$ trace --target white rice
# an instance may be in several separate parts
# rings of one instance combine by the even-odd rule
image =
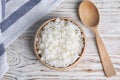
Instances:
[[[50,66],[57,67],[66,67],[74,63],[80,56],[83,46],[84,46],[83,41],[83,34],[82,36],[81,31],[76,25],[69,21],[61,20],[58,18],[54,21],[56,22],[50,22],[45,26],[43,31],[42,31],[40,35],[41,35],[41,37],[39,41],[39,50],[38,52],[41,56],[41,60],[50,65]]]

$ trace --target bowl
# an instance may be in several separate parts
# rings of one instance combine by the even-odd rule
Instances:
[[[43,61],[41,60],[41,56],[38,52],[39,48],[38,47],[39,43],[40,35],[39,35],[45,26],[50,22],[54,22],[57,18],[53,18],[47,21],[43,24],[40,26],[35,35],[34,42],[34,50],[37,57],[40,61],[42,64],[51,69],[56,70],[66,70],[73,67],[78,64],[82,57],[84,53],[86,46],[86,39],[84,31],[83,31],[77,21],[73,20],[69,18],[58,18],[61,20],[69,21],[76,25],[81,31],[81,32],[83,36],[83,40],[84,48],[83,46],[82,51],[80,55],[79,54],[80,57],[72,64],[66,67],[55,67],[51,66]]]

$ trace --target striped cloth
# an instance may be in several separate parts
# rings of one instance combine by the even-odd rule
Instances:
[[[21,34],[31,26],[37,21],[55,8],[62,0],[0,0],[0,78],[5,74],[8,69],[7,56],[7,54],[5,52],[5,48]]]

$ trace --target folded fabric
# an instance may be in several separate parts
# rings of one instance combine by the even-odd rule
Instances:
[[[0,0],[0,78],[5,74],[8,69],[7,58],[7,54],[5,52],[5,48],[20,35],[31,26],[37,21],[39,20],[48,13],[52,11],[57,5],[59,5],[62,0]],[[4,20],[3,18],[4,16]]]

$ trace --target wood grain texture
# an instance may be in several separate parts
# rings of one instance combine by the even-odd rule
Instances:
[[[90,0],[97,6],[100,13],[100,21],[98,31],[103,40],[108,52],[110,56],[117,73],[117,75],[113,77],[109,78],[106,78],[103,72],[102,66],[98,55],[98,51],[96,47],[94,36],[92,32],[93,31],[91,31],[83,25],[81,23],[79,20],[77,12],[78,6],[81,0],[64,0],[62,4],[58,6],[55,10],[46,16],[41,20],[36,23],[23,34],[8,47],[6,51],[8,55],[8,60],[10,67],[9,71],[8,71],[2,79],[3,80],[64,80],[62,79],[71,80],[116,80],[120,80],[120,0]],[[67,71],[55,71],[48,68],[42,65],[38,59],[37,59],[33,50],[33,41],[35,33],[40,25],[47,20],[54,17],[70,17],[78,21],[85,32],[86,33],[87,41],[87,45],[86,49],[85,54],[78,65],[74,68],[71,69]]]

